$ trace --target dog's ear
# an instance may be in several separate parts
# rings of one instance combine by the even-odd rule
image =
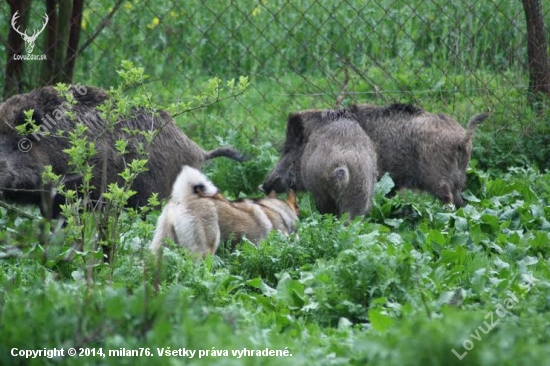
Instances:
[[[298,207],[298,202],[297,197],[294,191],[295,190],[289,189],[287,197],[286,202],[293,207],[298,211],[299,205]]]
[[[225,202],[229,201],[227,199],[222,193],[218,192],[214,195],[210,197],[218,200],[227,201]]]
[[[286,140],[287,138],[287,143],[291,143],[299,146],[303,143],[304,135],[303,125],[302,121],[302,117],[299,113],[294,113],[289,116],[287,123],[287,133]]]
[[[275,190],[273,190],[269,193],[268,197],[271,198],[277,198],[277,194]]]

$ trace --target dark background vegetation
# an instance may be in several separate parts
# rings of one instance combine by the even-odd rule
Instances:
[[[4,97],[42,85],[64,81],[109,87],[116,78],[116,66],[125,58],[145,68],[161,105],[184,99],[198,90],[205,78],[217,76],[225,79],[247,74],[253,82],[253,89],[244,100],[229,102],[205,114],[189,115],[182,123],[187,131],[205,132],[229,126],[250,141],[278,141],[288,111],[309,108],[330,108],[340,104],[359,103],[387,104],[393,102],[413,102],[429,110],[448,113],[462,123],[481,110],[494,112],[476,143],[474,156],[483,168],[506,170],[508,166],[534,164],[544,170],[550,162],[548,100],[539,95],[550,96],[548,47],[550,11],[538,0],[443,1],[285,1],[177,1],[25,0],[4,2],[0,20],[9,35],[1,40],[7,62],[0,83],[4,85]],[[9,25],[11,16],[18,9],[22,29],[39,29],[45,12],[50,19],[45,31],[38,38],[34,54],[46,54],[49,61],[13,62],[11,53],[23,53],[23,40]]]

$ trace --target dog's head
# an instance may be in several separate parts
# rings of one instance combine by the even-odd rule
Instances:
[[[298,199],[297,201],[296,195],[293,190],[289,190],[288,193],[287,198],[283,200],[277,198],[277,194],[275,191],[271,191],[267,197],[259,200],[258,203],[259,203],[270,211],[276,214],[281,219],[281,223],[284,225],[284,229],[280,228],[280,229],[288,234],[292,232],[296,231],[299,212]]]
[[[172,198],[182,201],[194,195],[207,196],[213,196],[217,194],[218,190],[216,186],[201,172],[199,170],[189,166],[184,166],[173,186],[172,194]]]
[[[283,202],[293,211],[296,216],[300,215],[299,214],[299,209],[298,200],[294,190],[290,189],[288,192],[287,197]],[[276,191],[273,190],[269,193],[268,198],[273,199],[278,199]]]

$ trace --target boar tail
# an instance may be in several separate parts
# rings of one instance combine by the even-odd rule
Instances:
[[[470,141],[474,134],[478,126],[489,117],[489,113],[481,113],[483,114],[478,114],[472,117],[469,121],[467,126],[466,137],[465,141],[467,142]]]
[[[205,159],[208,160],[218,157],[226,157],[230,158],[239,162],[243,162],[249,160],[249,159],[236,150],[232,148],[228,147],[224,147],[222,148],[218,148],[213,150],[206,153]]]
[[[349,182],[349,173],[348,168],[344,165],[345,166],[340,166],[334,169],[332,173],[332,178],[333,176],[335,183],[341,188],[346,188]]]

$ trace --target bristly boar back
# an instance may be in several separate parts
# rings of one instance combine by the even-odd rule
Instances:
[[[411,105],[401,104],[394,104],[387,107],[380,107],[368,105],[354,105],[347,110],[354,115],[363,129],[375,144],[378,158],[378,170],[381,175],[388,172],[396,184],[396,188],[410,188],[423,190],[431,193],[445,203],[453,203],[457,208],[464,205],[461,193],[466,183],[466,173],[472,150],[472,138],[476,129],[489,115],[485,113],[472,117],[465,129],[449,116],[444,114],[433,114]]]

